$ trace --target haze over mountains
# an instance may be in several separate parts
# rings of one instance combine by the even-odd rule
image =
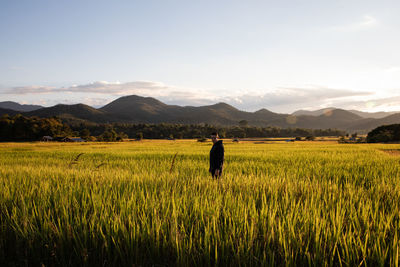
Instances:
[[[26,112],[36,110],[45,107],[37,105],[32,105],[20,104],[15,102],[9,101],[3,101],[5,102],[0,102],[0,108],[13,110],[18,111]]]
[[[400,112],[373,112],[375,113],[369,112],[364,112],[356,110],[348,110],[348,111],[357,115],[363,118],[373,118],[378,119],[386,117],[395,114]],[[330,108],[326,108],[313,111],[303,110],[299,110],[292,113],[292,115],[299,116],[304,115],[315,116],[319,116],[327,113],[338,108],[333,107],[328,107]]]
[[[273,126],[282,127],[320,129],[334,128],[354,132],[364,133],[378,126],[386,124],[400,123],[400,113],[386,112],[371,113],[352,110],[330,108],[313,111],[300,110],[290,114],[281,114],[272,112],[266,109],[262,109],[255,112],[248,112],[239,110],[232,106],[225,103],[219,103],[212,105],[199,107],[170,105],[164,103],[154,98],[132,95],[121,97],[98,109],[89,106],[84,104],[66,105],[59,104],[51,107],[44,107],[32,105],[23,105],[13,102],[0,102],[0,115],[5,114],[14,115],[20,113],[26,116],[48,117],[57,116],[68,122],[84,122],[107,123],[117,122],[130,123],[168,123],[191,124],[205,123],[215,125],[239,125],[239,121],[246,120],[248,125],[264,127]]]

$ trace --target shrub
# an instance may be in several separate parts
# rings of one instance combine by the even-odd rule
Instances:
[[[206,142],[207,140],[207,138],[203,137],[199,138],[196,140],[199,142]]]
[[[136,135],[136,140],[142,140],[143,138],[143,133],[142,132],[138,132]]]

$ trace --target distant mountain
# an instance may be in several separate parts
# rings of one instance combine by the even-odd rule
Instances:
[[[69,121],[74,120],[74,119],[88,121],[102,123],[117,121],[121,121],[119,119],[101,110],[96,109],[87,105],[81,104],[69,105],[59,104],[52,107],[38,109],[38,110],[27,112],[22,113],[27,116],[50,117],[56,116]]]
[[[156,99],[149,97],[143,97],[133,95],[121,97],[115,100],[101,108],[99,110],[115,115],[124,120],[133,122],[154,123],[158,123],[170,121],[173,115],[179,113],[182,107],[168,105]]]
[[[383,118],[378,119],[368,118],[367,118],[353,122],[352,124],[347,127],[348,130],[358,132],[365,132],[366,129],[371,130],[379,126],[393,124],[399,124],[400,122],[400,113],[397,113]]]
[[[197,124],[201,123],[213,125],[238,126],[241,120],[246,120],[250,126],[269,127],[323,129],[331,128],[344,130],[352,132],[365,133],[378,126],[385,124],[389,124],[400,123],[400,113],[390,115],[383,118],[365,118],[364,116],[371,116],[378,113],[362,113],[356,114],[357,112],[340,109],[330,108],[313,111],[308,111],[300,110],[291,114],[280,114],[272,112],[266,109],[262,109],[255,112],[247,112],[239,110],[229,104],[223,103],[199,107],[170,105],[164,103],[154,98],[133,95],[121,97],[98,109],[83,104],[69,105],[58,105],[51,107],[39,109],[27,112],[20,112],[24,115],[29,116],[48,117],[57,116],[70,123],[88,122],[101,123],[123,122],[126,123],[164,123]],[[5,114],[14,115],[19,112],[13,110],[0,108],[0,115]]]
[[[18,103],[10,101],[3,101],[5,102],[0,102],[0,108],[12,110],[16,111],[27,112],[39,109],[44,107],[37,105],[28,105],[22,104],[22,105]]]
[[[266,109],[261,109],[253,113],[259,119],[265,119],[267,117],[273,119],[277,119],[283,116],[287,116],[287,114],[280,114],[272,112]]]
[[[398,112],[365,112],[354,110],[346,110],[357,115],[363,118],[373,118],[378,119],[382,118],[398,113],[400,113],[400,111]],[[299,116],[305,115],[312,116],[319,116],[323,114],[328,113],[333,110],[335,110],[338,108],[330,107],[326,108],[312,111],[304,110],[299,110],[292,113],[292,115]]]
[[[270,122],[271,126],[288,127],[306,128],[315,129],[324,129],[329,128],[346,129],[349,124],[355,121],[362,119],[361,117],[355,114],[348,111],[339,109],[335,109],[318,116],[303,115],[299,116],[294,116],[292,115]]]
[[[292,114],[278,114],[265,109],[262,109],[255,112],[249,112],[241,111],[225,103],[220,103],[213,105],[199,107],[168,105],[150,97],[131,96],[127,96],[117,99],[100,109],[106,111],[115,116],[133,122],[160,123],[160,122],[190,124],[191,123],[206,123],[214,125],[238,125],[239,120],[247,120],[249,125],[260,126],[276,126],[285,128],[292,127],[317,129],[334,128],[348,130],[354,129],[357,124],[364,125],[360,129],[356,128],[359,132],[371,130],[372,125],[381,123],[375,119],[367,120],[354,112],[341,109],[332,108],[328,108],[315,111],[299,111]],[[397,121],[394,117],[391,121]]]
[[[197,107],[187,106],[168,105],[150,97],[142,97],[133,95],[122,97],[104,106],[100,110],[107,112],[125,120],[133,122],[158,123],[164,122],[169,123],[191,124],[206,123],[216,125],[238,125],[238,121],[243,120],[248,120],[249,124],[261,125],[266,121],[281,116],[281,115],[265,110],[256,112],[256,113],[241,111],[225,103],[218,103],[213,105]]]
[[[299,110],[292,113],[292,115],[297,116],[304,116],[302,115],[309,116],[318,116],[322,115],[327,112],[329,112],[336,109],[337,108],[331,107],[327,108],[312,111],[304,110]]]
[[[14,110],[2,108],[0,108],[0,116],[7,114],[11,116],[13,116],[19,113],[21,112],[19,112]]]
[[[398,113],[400,113],[400,111],[398,112],[377,112],[373,113],[369,112],[365,112],[354,110],[348,110],[351,112],[360,116],[364,118],[372,118],[379,119]]]

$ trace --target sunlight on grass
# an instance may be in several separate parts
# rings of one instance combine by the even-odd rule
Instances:
[[[398,157],[380,151],[399,151],[400,145],[343,145],[325,142],[304,142],[269,144],[225,142],[226,160],[223,179],[213,181],[207,171],[210,144],[186,141],[143,141],[139,142],[67,144],[55,143],[0,143],[0,263],[21,265],[27,262],[31,265],[150,265],[156,264],[173,265],[342,265],[357,266],[361,264],[373,266],[397,265],[399,257],[400,211],[400,169]],[[173,169],[171,164],[176,154]]]

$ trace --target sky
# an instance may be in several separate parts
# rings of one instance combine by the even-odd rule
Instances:
[[[281,113],[290,113],[300,109],[313,110],[330,107],[371,111],[400,111],[400,1],[338,0],[226,1],[182,1],[158,0],[134,1],[69,0],[62,1],[0,0],[0,101],[13,101],[25,104],[35,104],[50,106],[60,103],[68,104],[83,103],[96,107],[100,107],[124,95],[152,96],[168,104],[200,106],[224,102],[246,111],[255,111],[262,108]]]

